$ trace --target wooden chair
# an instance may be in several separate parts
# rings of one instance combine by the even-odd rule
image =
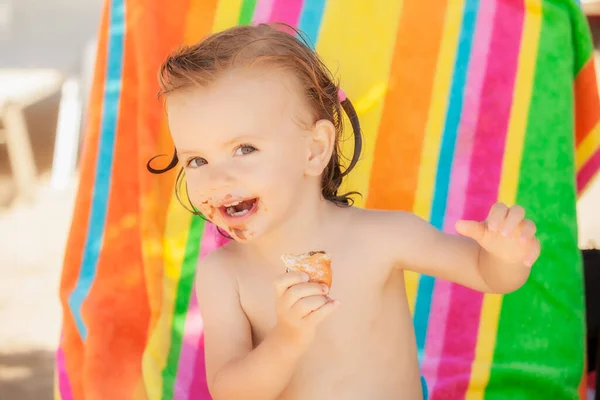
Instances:
[[[24,109],[46,98],[60,90],[63,78],[59,72],[52,70],[0,69],[0,143],[4,143],[7,147],[12,172],[17,188],[17,196],[27,201],[32,200],[34,196],[35,183],[37,175],[35,162],[28,129],[24,116]]]

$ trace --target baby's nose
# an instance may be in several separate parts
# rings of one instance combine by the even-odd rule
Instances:
[[[235,180],[233,175],[229,169],[223,166],[213,165],[210,168],[209,180],[211,188],[215,189],[219,189],[233,184]]]

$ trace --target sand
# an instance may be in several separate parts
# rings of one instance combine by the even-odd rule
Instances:
[[[47,179],[41,178],[35,202],[28,204],[20,202],[0,209],[0,400],[49,400],[53,399],[54,356],[60,336],[61,311],[58,293],[62,260],[72,209],[73,188],[58,193],[49,189]],[[10,182],[0,178],[0,190],[10,188]]]

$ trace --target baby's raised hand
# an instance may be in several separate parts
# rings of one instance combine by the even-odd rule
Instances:
[[[502,203],[496,203],[491,209],[486,220],[482,222],[462,220],[457,222],[456,227],[457,233],[475,240],[489,253],[508,263],[521,263],[530,267],[538,259],[540,252],[540,243],[535,236],[536,228],[535,224],[530,220],[525,219],[525,210],[519,206],[508,207]]]
[[[339,305],[338,301],[330,299],[327,295],[329,288],[324,284],[308,282],[308,275],[300,272],[290,272],[282,275],[275,282],[277,319],[277,327],[289,340],[296,341],[300,344],[306,344],[313,340],[317,325],[324,319]]]

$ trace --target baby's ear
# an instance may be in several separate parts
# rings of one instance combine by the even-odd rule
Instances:
[[[308,142],[307,153],[308,158],[307,161],[306,174],[312,176],[320,176],[329,162],[334,148],[335,147],[336,135],[335,127],[332,122],[325,120],[319,120],[314,125],[311,131],[312,134],[307,138]]]

